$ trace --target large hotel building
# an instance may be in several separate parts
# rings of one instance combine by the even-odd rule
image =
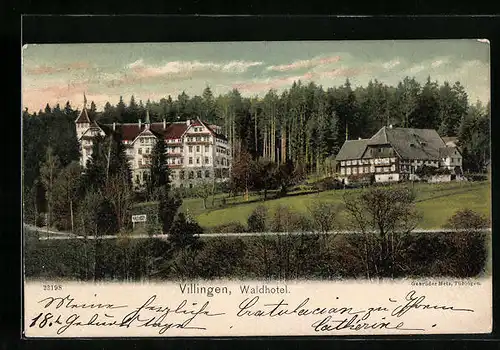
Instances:
[[[231,150],[227,138],[221,134],[218,126],[206,123],[198,119],[181,122],[168,123],[164,121],[159,123],[150,123],[148,111],[143,123],[141,119],[136,123],[125,123],[101,124],[91,119],[85,106],[75,122],[77,137],[79,141],[81,154],[80,163],[84,168],[92,152],[93,138],[97,135],[105,135],[112,132],[119,133],[124,144],[132,173],[134,185],[138,188],[143,186],[148,176],[151,162],[151,154],[156,140],[163,138],[166,144],[168,165],[171,173],[172,187],[192,187],[204,181],[214,181],[221,182],[229,179],[231,163]]]

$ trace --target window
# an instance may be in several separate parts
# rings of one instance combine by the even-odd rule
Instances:
[[[370,172],[373,173],[375,172],[375,168],[372,164],[372,166],[370,166]]]
[[[206,178],[210,178],[210,171],[208,170],[205,171],[205,176]]]
[[[205,164],[208,164],[209,162],[209,157],[205,157]]]
[[[370,167],[364,167],[364,173],[369,173],[370,171]]]
[[[182,170],[181,172],[180,170],[179,177],[182,181],[183,179],[184,181],[185,175],[185,171]]]
[[[391,167],[391,171],[393,171],[393,173],[396,169],[395,165],[392,165]]]
[[[141,138],[140,141],[140,143],[144,143],[144,139]]]
[[[182,164],[182,158],[178,158],[177,160],[177,164]]]
[[[142,148],[139,148],[138,150],[138,154],[142,154]]]
[[[183,147],[181,147],[179,149],[181,154],[182,152],[183,154]]]
[[[189,153],[192,153],[193,149],[193,147],[191,146],[189,146]]]
[[[380,173],[381,172],[381,168],[377,167],[376,170],[377,173]]]
[[[349,159],[346,163],[346,165],[349,165],[347,166],[351,165],[351,161]]]
[[[197,164],[200,164],[200,158],[197,158],[196,161]]]
[[[352,172],[353,174],[357,174],[357,168],[352,168]]]
[[[198,170],[200,171],[197,171],[197,178],[202,178],[202,171]]]
[[[195,172],[191,171],[189,173],[189,179],[194,179],[194,173]]]
[[[198,142],[202,139],[200,137],[196,137],[196,141]]]
[[[345,161],[341,161],[341,166],[345,166],[346,161],[345,163]]]
[[[358,172],[360,174],[364,173],[363,172],[363,167],[359,167]]]
[[[146,148],[146,152],[144,153],[149,154],[150,152],[150,148]]]
[[[341,175],[344,175],[345,173],[345,168],[341,168]]]
[[[193,158],[191,157],[189,157],[189,164],[193,164]]]
[[[349,175],[351,174],[351,168],[346,168],[346,174]]]
[[[200,146],[196,146],[196,152],[200,152]]]
[[[209,147],[207,144],[205,147],[205,152],[209,152]]]
[[[193,184],[191,182],[189,185],[189,188],[193,188]]]
[[[143,181],[146,181],[147,179],[147,173],[145,172],[141,173],[143,174]]]
[[[136,182],[140,182],[140,177],[137,173],[136,178]]]
[[[171,175],[171,179],[174,179],[172,180],[176,179],[176,172],[172,172]]]
[[[184,186],[182,183],[178,186],[181,188],[185,187]]]
[[[353,160],[352,163],[352,165],[357,165],[357,160]]]

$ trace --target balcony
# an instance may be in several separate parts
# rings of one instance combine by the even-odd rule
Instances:
[[[199,140],[201,141],[186,141],[186,144],[189,145],[208,145],[212,144],[211,141],[203,141]]]

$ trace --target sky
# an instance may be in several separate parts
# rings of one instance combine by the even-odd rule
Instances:
[[[358,41],[221,42],[203,43],[135,43],[91,44],[39,44],[23,46],[22,61],[22,106],[32,112],[44,109],[47,102],[52,106],[58,103],[62,106],[69,100],[73,108],[81,108],[83,104],[83,94],[101,110],[106,102],[116,105],[121,95],[127,104],[133,94],[137,101],[158,101],[170,94],[174,100],[183,90],[190,96],[201,95],[205,87],[210,86],[215,96],[237,88],[243,96],[264,96],[271,88],[281,91],[290,87],[293,81],[313,82],[326,88],[342,85],[348,77],[353,86],[366,86],[369,81],[376,79],[389,85],[395,85],[406,76],[413,77],[424,84],[428,76],[439,83],[459,81],[465,87],[471,103],[481,100],[484,104],[490,100],[490,50],[488,42],[473,39],[455,40]]]

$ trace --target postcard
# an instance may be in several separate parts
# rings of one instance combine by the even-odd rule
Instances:
[[[492,295],[490,97],[490,49],[488,40],[220,42],[77,44],[26,44],[22,49],[22,74],[24,337],[110,337],[364,336],[375,335],[475,334],[492,332]]]

